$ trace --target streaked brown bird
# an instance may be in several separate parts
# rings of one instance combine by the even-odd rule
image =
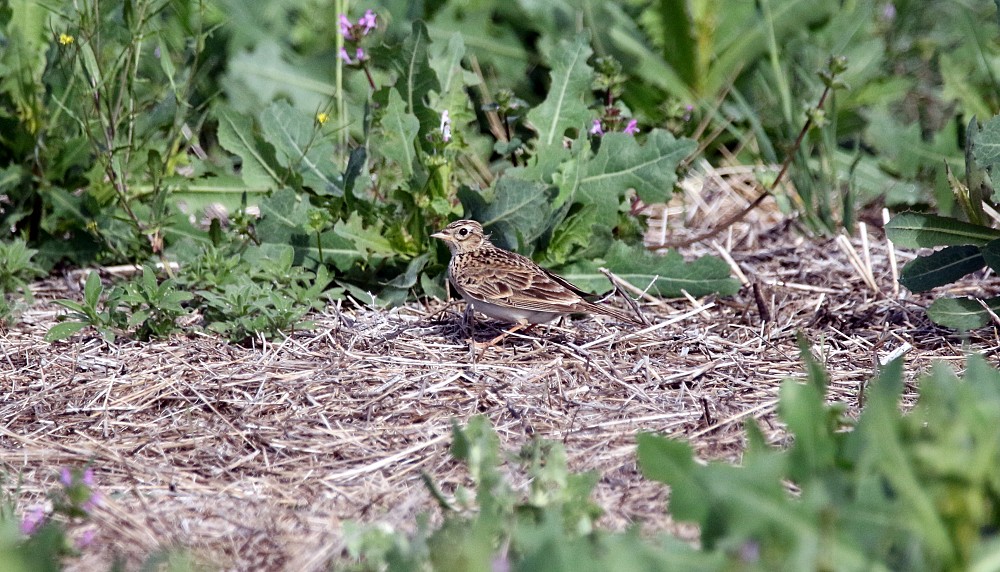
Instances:
[[[625,322],[637,323],[636,319],[615,309],[590,302],[586,298],[588,294],[558,275],[541,267],[525,256],[499,248],[492,244],[480,223],[472,220],[458,220],[431,236],[445,242],[452,254],[448,269],[449,279],[462,298],[476,311],[492,318],[518,324],[506,333],[511,333],[529,325],[546,323],[561,315],[584,313],[603,314]]]

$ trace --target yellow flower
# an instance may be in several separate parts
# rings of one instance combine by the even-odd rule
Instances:
[[[320,125],[324,125],[328,120],[329,119],[329,115],[325,112],[321,112],[316,115],[316,120]]]
[[[74,36],[62,33],[59,36],[59,43],[64,46],[74,43]]]

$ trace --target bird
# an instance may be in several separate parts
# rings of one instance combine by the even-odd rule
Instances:
[[[585,298],[590,295],[558,275],[540,266],[528,257],[494,246],[478,221],[471,220],[458,220],[429,236],[442,240],[449,248],[451,257],[448,267],[448,277],[454,288],[473,309],[491,318],[516,324],[499,338],[531,325],[547,323],[560,316],[572,314],[602,314],[628,323],[637,323],[637,320],[615,309],[590,302]]]

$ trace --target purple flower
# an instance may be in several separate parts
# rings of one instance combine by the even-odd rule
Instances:
[[[20,527],[20,532],[26,536],[29,536],[36,532],[45,519],[46,514],[43,506],[39,505],[29,511],[23,518]]]
[[[363,34],[366,35],[377,26],[376,17],[375,13],[371,9],[366,10],[363,16],[358,22],[359,26],[363,27]]]
[[[441,115],[440,131],[444,142],[449,142],[451,138],[451,123],[449,114],[448,110],[444,110]]]
[[[92,510],[101,504],[102,499],[99,493],[92,491],[90,496],[80,507],[84,512],[89,514]]]
[[[589,131],[590,134],[600,136],[604,134],[600,119],[594,119],[592,126]]]
[[[60,482],[66,487],[72,486],[73,481],[72,474],[70,469],[63,467],[60,472]]]
[[[882,18],[887,21],[891,21],[895,19],[897,13],[896,8],[893,2],[888,2],[883,6],[882,13]]]
[[[359,63],[362,61],[366,60],[367,58],[366,54],[363,48],[359,47],[356,50],[355,54],[356,58]]]
[[[96,535],[96,529],[89,529],[84,531],[80,537],[76,540],[75,545],[78,550],[90,546],[93,542]]]
[[[342,47],[340,50],[339,55],[342,60],[347,64],[350,65],[353,63],[346,49]]]
[[[637,127],[637,120],[633,119],[628,122],[623,132],[626,134],[633,135],[639,132],[639,130]]]
[[[340,31],[342,35],[345,39],[352,40],[354,39],[352,32],[353,25],[351,21],[349,20],[345,14],[339,14],[339,21]]]
[[[82,482],[89,487],[92,487],[94,484],[94,476],[93,469],[88,467],[89,468],[85,469],[82,475]]]

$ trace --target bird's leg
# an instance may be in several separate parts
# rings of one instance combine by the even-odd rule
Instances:
[[[532,325],[527,322],[527,320],[519,320],[514,326],[500,334],[490,341],[482,344],[476,344],[481,346],[481,350],[479,355],[480,359],[487,349],[495,345],[512,334],[522,330],[530,328]]]
[[[471,305],[466,304],[465,310],[462,317],[461,328],[463,335],[467,332],[470,338],[475,341],[474,334],[475,336],[475,315]]]

